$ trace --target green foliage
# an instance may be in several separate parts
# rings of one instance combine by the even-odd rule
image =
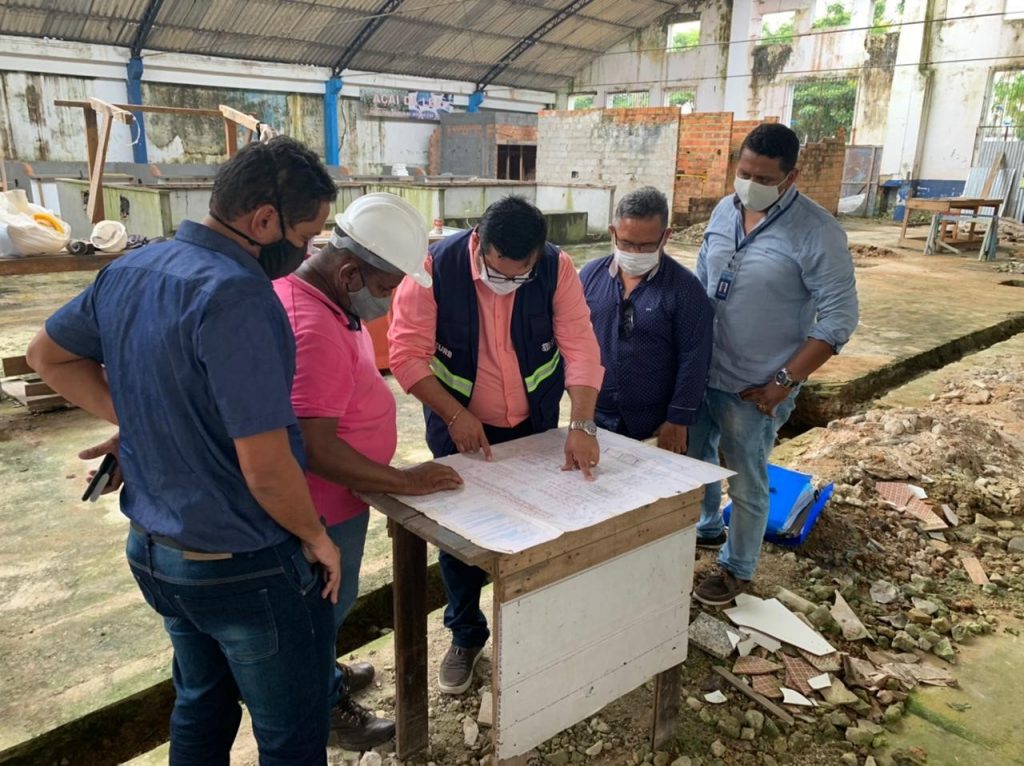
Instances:
[[[872,25],[869,31],[870,35],[882,35],[887,34],[890,30],[889,26],[892,22],[885,17],[886,11],[886,4],[885,0],[877,0],[874,5],[872,15]]]
[[[572,97],[572,109],[578,110],[594,108],[594,94],[588,94],[586,95],[576,95]]]
[[[843,3],[830,3],[826,9],[826,13],[812,23],[812,29],[819,29],[846,26],[851,22],[852,16],[851,12],[847,9]]]
[[[692,91],[675,91],[670,94],[669,101],[669,105],[672,106],[682,107],[686,105],[694,106],[695,102],[695,93]]]
[[[807,81],[797,84],[794,88],[791,126],[803,142],[815,142],[831,136],[835,136],[840,128],[844,130],[848,141],[850,137],[856,101],[857,83],[856,79]]]
[[[759,42],[760,45],[792,45],[795,30],[794,21],[791,19],[774,27],[767,24],[763,25],[761,35]]]
[[[698,45],[700,32],[699,28],[675,31],[670,49],[673,52],[678,52]]]
[[[1003,106],[1002,115],[1002,120],[1015,127],[1015,134],[1018,139],[1024,139],[1024,70],[1016,73],[1005,73],[993,82],[993,106],[998,105]]]
[[[649,92],[627,92],[625,93],[617,93],[612,95],[611,104],[611,108],[622,108],[645,107],[649,105]]]

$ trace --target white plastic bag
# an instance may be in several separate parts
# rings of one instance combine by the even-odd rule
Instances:
[[[62,251],[70,240],[71,233],[69,225],[57,217],[48,209],[28,202],[25,191],[20,189],[0,193],[0,225],[6,226],[6,238],[0,238],[0,255],[38,255],[53,254]]]

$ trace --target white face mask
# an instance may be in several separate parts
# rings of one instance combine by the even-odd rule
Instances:
[[[478,256],[478,271],[480,275],[480,280],[497,295],[507,295],[515,292],[523,283],[500,280],[492,280],[490,273],[482,257]]]
[[[757,212],[766,210],[778,201],[782,194],[777,186],[766,185],[757,183],[750,179],[742,179],[737,176],[734,180],[734,188],[740,201],[746,209]]]
[[[649,272],[656,267],[661,256],[661,251],[650,253],[634,253],[622,251],[619,247],[614,249],[614,259],[619,269],[624,273],[630,276],[641,276]]]

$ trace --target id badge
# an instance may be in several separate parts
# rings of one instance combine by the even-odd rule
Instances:
[[[731,271],[726,270],[721,273],[716,289],[715,298],[723,301],[727,299],[734,276]]]

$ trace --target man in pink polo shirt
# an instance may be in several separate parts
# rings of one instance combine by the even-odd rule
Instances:
[[[557,427],[562,394],[568,390],[572,407],[563,470],[578,469],[588,480],[600,457],[593,414],[604,371],[580,280],[569,256],[546,241],[547,229],[542,213],[525,199],[509,196],[490,205],[476,229],[451,236],[433,245],[422,270],[433,277],[432,286],[415,279],[404,279],[397,292],[389,337],[391,370],[402,387],[425,404],[427,442],[435,456],[481,451],[490,460],[491,445]],[[441,551],[439,559],[448,599],[444,622],[454,637],[439,670],[439,689],[449,694],[462,694],[472,685],[473,669],[490,634],[478,601],[486,573]]]
[[[352,492],[381,492],[423,494],[457,487],[462,483],[454,469],[431,462],[403,470],[389,467],[397,443],[396,404],[388,385],[377,370],[371,339],[362,324],[387,313],[393,291],[407,273],[419,284],[430,285],[430,276],[421,271],[422,255],[427,246],[426,227],[419,213],[401,198],[386,194],[369,194],[358,199],[338,218],[330,242],[289,276],[273,284],[286,311],[296,340],[296,371],[292,391],[292,405],[299,420],[308,460],[307,480],[314,505],[342,555],[341,583],[334,624],[339,628],[358,595],[358,578],[369,518],[368,505]],[[374,671],[370,663],[338,664],[332,694],[332,730],[339,745],[347,749],[364,750],[386,743],[394,734],[394,722],[375,717],[352,699],[350,694],[370,684]]]

